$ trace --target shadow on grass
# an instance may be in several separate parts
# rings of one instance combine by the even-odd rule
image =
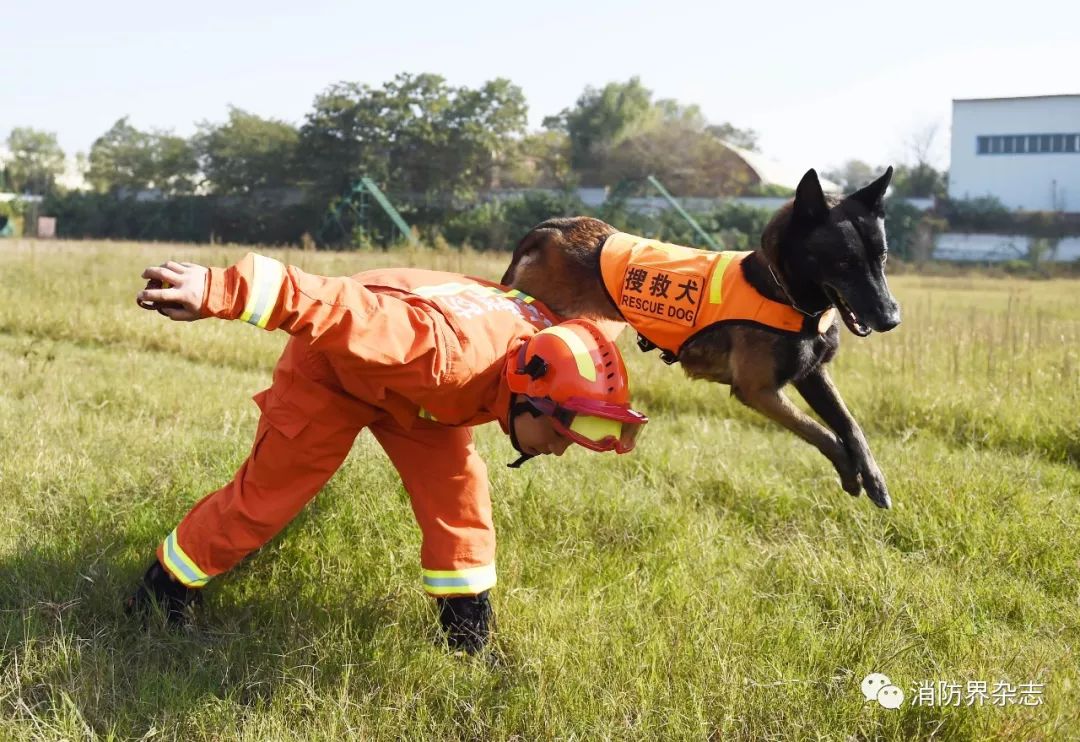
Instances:
[[[205,729],[208,714],[224,727],[242,720],[245,707],[268,708],[286,688],[295,696],[297,686],[310,686],[313,696],[321,686],[339,687],[342,676],[379,660],[393,640],[386,627],[402,622],[421,639],[434,638],[433,614],[415,592],[400,590],[388,594],[367,583],[342,594],[313,584],[309,576],[281,568],[274,573],[272,590],[260,589],[250,567],[243,565],[208,588],[193,627],[171,630],[157,615],[144,622],[124,614],[123,603],[153,556],[143,534],[85,527],[81,534],[45,545],[29,545],[0,562],[0,716],[50,736],[71,728],[104,736],[142,736],[153,730]]]

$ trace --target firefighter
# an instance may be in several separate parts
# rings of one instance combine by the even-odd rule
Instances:
[[[154,560],[125,607],[141,613],[156,603],[172,623],[182,623],[202,587],[274,537],[313,498],[343,462],[361,429],[369,429],[399,471],[422,535],[421,562],[423,590],[437,600],[439,619],[452,649],[475,653],[484,646],[493,622],[488,593],[496,583],[494,535],[486,469],[474,446],[471,427],[497,420],[520,455],[511,468],[539,455],[562,455],[572,442],[594,451],[629,452],[647,418],[630,408],[627,375],[619,350],[590,320],[561,321],[539,302],[515,290],[459,274],[413,269],[373,270],[350,277],[319,277],[253,252],[228,269],[172,262],[143,271],[148,286],[136,296],[139,305],[179,322],[211,317],[242,320],[265,330],[282,329],[291,336],[275,368],[271,387],[253,397],[261,412],[252,451],[229,484],[201,499],[159,546]]]

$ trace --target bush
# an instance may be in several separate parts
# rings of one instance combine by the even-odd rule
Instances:
[[[0,236],[7,236],[20,234],[22,229],[23,219],[23,206],[21,202],[17,200],[0,202]]]
[[[582,202],[571,194],[537,192],[510,199],[489,201],[474,208],[454,214],[447,219],[442,230],[447,240],[456,244],[468,243],[479,250],[512,250],[520,238],[540,222],[550,218],[584,214],[586,210]]]
[[[990,196],[977,197],[979,198],[960,200],[946,200],[940,203],[942,214],[948,221],[951,229],[955,231],[988,232],[1008,232],[1013,222],[1012,214],[997,197]]]
[[[73,192],[47,197],[42,213],[57,217],[58,236],[72,238],[100,238],[192,242],[224,241],[242,243],[277,244],[294,244],[299,242],[302,234],[317,225],[321,211],[306,203],[284,206],[257,197],[181,196],[159,201],[140,201],[108,194]]]
[[[888,246],[891,253],[905,260],[911,260],[915,258],[914,247],[918,226],[923,217],[923,212],[917,207],[900,198],[888,198],[885,203],[885,223]]]
[[[1080,233],[1080,215],[1055,212],[1016,212],[1008,210],[997,198],[989,196],[966,200],[944,200],[940,202],[939,211],[947,220],[952,231],[1013,234],[1052,239]]]

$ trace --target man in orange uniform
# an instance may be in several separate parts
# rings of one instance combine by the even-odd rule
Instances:
[[[572,441],[594,450],[628,452],[646,418],[630,408],[626,372],[617,347],[586,319],[563,322],[532,298],[489,282],[456,274],[410,269],[375,270],[350,277],[318,277],[260,255],[252,254],[226,270],[172,262],[143,271],[149,285],[136,297],[140,305],[182,322],[211,317],[242,320],[267,330],[281,329],[292,335],[276,367],[272,386],[254,397],[262,412],[251,454],[228,485],[201,500],[159,546],[156,558],[126,606],[137,611],[158,603],[172,622],[182,621],[201,587],[274,537],[324,485],[343,462],[360,430],[369,428],[399,471],[423,535],[421,560],[424,590],[438,599],[440,618],[451,646],[475,653],[487,640],[491,615],[487,592],[495,585],[495,543],[486,469],[473,444],[470,427],[497,419],[521,455],[514,467],[539,454],[561,455]]]

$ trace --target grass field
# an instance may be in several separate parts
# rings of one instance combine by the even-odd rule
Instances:
[[[510,472],[511,448],[494,425],[479,430],[479,445],[491,468],[499,546],[495,662],[457,659],[438,646],[435,615],[420,589],[417,530],[396,474],[367,433],[323,493],[277,540],[209,588],[194,631],[142,630],[124,617],[120,606],[159,542],[198,498],[227,481],[249,450],[257,411],[249,396],[265,387],[285,337],[226,322],[172,323],[134,306],[141,268],[169,257],[222,265],[241,257],[242,249],[7,241],[0,251],[0,739],[657,739],[1067,739],[1080,737],[1080,470],[1080,282],[902,276],[894,280],[905,322],[894,332],[860,341],[846,332],[833,375],[866,433],[890,485],[895,509],[885,512],[842,492],[828,463],[816,451],[730,399],[727,388],[687,380],[652,356],[627,351],[638,403],[653,419],[635,454],[623,457],[575,451]],[[507,257],[455,253],[325,254],[266,251],[311,271],[336,274],[405,263],[499,277]],[[1038,704],[911,705],[920,681],[1043,684]],[[909,697],[895,711],[864,700],[858,684],[874,671],[887,674]]]

